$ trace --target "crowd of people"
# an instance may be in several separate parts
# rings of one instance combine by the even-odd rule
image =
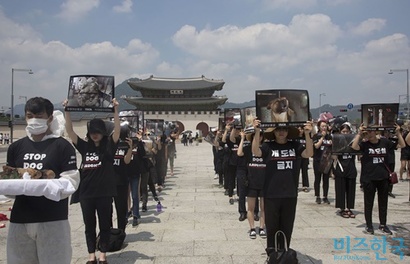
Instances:
[[[408,180],[410,153],[410,132],[396,124],[394,131],[380,132],[361,125],[353,135],[353,126],[348,122],[335,126],[322,120],[315,125],[310,121],[299,127],[290,126],[260,129],[261,121],[255,118],[252,131],[246,133],[238,126],[231,123],[226,124],[224,130],[215,131],[211,141],[216,179],[228,198],[229,205],[238,204],[239,221],[249,220],[249,238],[254,239],[258,236],[266,240],[267,252],[272,252],[274,238],[279,230],[283,234],[279,240],[279,249],[290,247],[295,218],[299,191],[310,192],[308,173],[309,159],[313,158],[314,184],[314,194],[317,204],[330,204],[329,193],[329,178],[335,177],[335,207],[339,209],[339,215],[344,218],[354,218],[357,176],[356,159],[361,162],[360,184],[364,199],[365,233],[374,234],[372,215],[375,196],[377,191],[379,214],[379,230],[385,234],[392,234],[387,224],[388,196],[394,197],[388,174],[395,169],[395,150],[401,148],[400,179],[406,171]],[[174,175],[175,143],[179,136],[175,130],[169,134],[154,135],[150,130],[139,130],[131,137],[130,128],[120,123],[117,100],[113,99],[114,112],[113,131],[108,130],[105,120],[93,119],[88,123],[85,138],[74,131],[69,111],[63,114],[54,110],[53,104],[47,99],[35,96],[26,102],[25,111],[27,136],[10,145],[7,155],[7,166],[18,168],[34,168],[52,170],[58,178],[66,178],[77,190],[69,203],[80,203],[85,229],[85,238],[88,255],[88,264],[107,263],[106,254],[109,250],[110,235],[113,227],[114,212],[116,212],[117,228],[125,232],[130,216],[134,227],[139,225],[140,213],[148,210],[149,192],[157,205],[162,205],[158,195],[164,187],[168,169],[170,177]],[[7,238],[7,263],[70,263],[72,255],[70,228],[68,220],[68,195],[57,202],[43,196],[17,195],[11,212],[9,231]],[[332,149],[336,135],[352,135],[352,141],[346,143],[351,150],[335,154]],[[77,164],[75,148],[81,156],[81,164]],[[71,143],[61,136],[66,131]],[[301,173],[302,185],[299,189]]]
[[[10,144],[10,137],[9,133],[0,133],[0,145],[6,145]]]
[[[115,212],[117,221],[116,228],[125,232],[128,222],[128,218],[132,217],[132,227],[139,226],[140,212],[148,211],[149,191],[158,207],[162,204],[158,196],[164,187],[168,168],[170,173],[168,176],[174,176],[174,159],[176,155],[176,147],[175,143],[179,136],[176,130],[170,132],[167,137],[164,133],[155,136],[149,129],[137,131],[131,138],[130,128],[126,125],[121,125],[118,110],[119,103],[113,98],[114,118],[114,127],[111,132],[103,119],[93,119],[88,123],[85,138],[74,131],[70,113],[65,111],[65,116],[59,111],[55,111],[52,103],[47,98],[35,97],[27,101],[25,108],[26,128],[27,137],[18,140],[9,146],[6,165],[15,168],[32,168],[52,170],[57,178],[67,178],[77,190],[72,196],[69,203],[68,195],[57,202],[50,200],[43,196],[17,195],[11,211],[9,231],[7,238],[7,255],[8,263],[71,263],[72,255],[70,226],[68,220],[68,205],[74,203],[80,203],[85,229],[85,238],[88,255],[87,264],[107,263],[106,253],[109,252],[111,231],[115,226],[113,222]],[[81,164],[77,164],[75,148],[81,156]],[[66,131],[71,143],[61,136]],[[140,201],[143,205],[140,211]],[[100,251],[99,257],[95,254]]]
[[[334,124],[322,119],[315,124],[309,121],[303,126],[297,127],[289,126],[260,130],[260,120],[254,119],[253,129],[245,133],[241,127],[228,122],[223,130],[217,130],[213,132],[212,148],[215,177],[231,205],[238,203],[239,221],[249,220],[249,237],[254,240],[258,234],[262,238],[267,238],[267,253],[272,252],[276,231],[282,231],[285,235],[279,241],[279,248],[283,251],[285,241],[290,246],[296,212],[298,192],[310,192],[308,173],[310,158],[313,162],[314,188],[315,203],[328,205],[333,201],[341,218],[356,218],[355,207],[357,176],[356,161],[361,163],[361,171],[358,182],[363,193],[364,205],[364,214],[366,222],[365,233],[374,234],[372,217],[373,207],[376,191],[378,196],[379,218],[379,230],[385,234],[392,235],[387,223],[387,214],[388,196],[394,198],[392,191],[393,185],[389,183],[389,173],[395,169],[395,150],[401,149],[400,179],[403,180],[403,173],[408,171],[410,156],[410,135],[405,126],[396,125],[393,130],[380,131],[362,125],[357,128],[357,134],[349,122]],[[336,137],[341,137],[345,140],[342,152],[334,152],[333,141]],[[334,199],[329,199],[329,179],[334,179],[335,195]],[[259,227],[256,227],[255,221],[259,221]]]

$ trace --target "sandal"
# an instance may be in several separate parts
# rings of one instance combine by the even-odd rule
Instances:
[[[355,214],[349,209],[348,214],[350,218],[355,218]]]
[[[341,216],[344,218],[349,218],[350,216],[348,211],[344,210],[341,212]]]

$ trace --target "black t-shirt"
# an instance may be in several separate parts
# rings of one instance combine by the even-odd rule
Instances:
[[[137,145],[133,150],[132,148],[132,153],[131,160],[129,164],[129,177],[133,178],[138,176],[142,173],[146,172],[146,170],[144,162],[144,157],[146,154],[144,146],[142,141],[138,141]]]
[[[243,147],[244,156],[246,160],[248,168],[248,180],[249,184],[247,188],[252,189],[262,190],[264,185],[265,180],[266,168],[266,162],[263,157],[257,157],[252,154],[251,145],[250,143],[249,145]]]
[[[357,171],[355,161],[356,156],[348,153],[340,155],[338,155],[338,162],[340,163],[337,164],[334,172],[336,177],[352,178],[356,178],[357,176]]]
[[[115,177],[117,186],[118,185],[128,185],[128,164],[125,164],[124,158],[127,151],[127,149],[121,148],[117,148],[116,153],[115,151],[113,166],[114,164],[114,170],[116,174]]]
[[[386,179],[390,176],[386,167],[388,160],[389,150],[394,147],[393,143],[387,139],[381,137],[377,143],[373,144],[368,141],[363,141],[359,143],[360,149],[362,153],[361,162],[362,167],[361,172],[361,182],[369,182],[373,180],[381,180]]]
[[[318,149],[314,147],[314,151],[313,160],[316,162],[320,162],[322,158],[324,152],[330,153],[332,146],[332,139],[331,135],[327,134],[326,134],[323,141],[321,145]],[[315,144],[319,141],[322,136],[321,134],[317,134],[313,136],[313,144]]]
[[[238,164],[238,157],[237,152],[239,145],[239,138],[235,138],[235,142],[232,142],[228,137],[226,140],[226,143],[229,149],[230,149],[229,164],[229,165],[233,166],[237,166]]]
[[[265,198],[290,198],[297,197],[298,193],[298,179],[299,174],[296,162],[298,157],[301,155],[305,148],[301,143],[294,141],[289,141],[283,145],[273,141],[262,143],[262,158],[267,161],[264,189],[264,194]]]
[[[9,146],[7,154],[7,165],[12,167],[23,168],[44,169],[53,170],[58,179],[61,172],[77,169],[76,156],[75,150],[69,142],[61,137],[49,139],[39,142],[33,142],[27,136],[15,142]],[[39,197],[20,195],[16,197],[12,209],[10,221],[14,223],[33,223],[66,220],[68,219],[68,199],[64,199],[57,202],[48,199],[43,196]]]
[[[75,146],[82,156],[82,160],[81,181],[79,191],[80,200],[85,199],[103,197],[112,197],[116,195],[116,186],[114,166],[114,156],[118,146],[113,142],[111,137],[109,136],[105,149],[97,148],[94,144],[90,144],[78,137],[77,142]]]

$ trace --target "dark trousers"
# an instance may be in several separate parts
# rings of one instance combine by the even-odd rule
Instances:
[[[305,187],[309,187],[309,183],[308,172],[309,159],[307,158],[301,158],[301,167],[302,181],[302,186]]]
[[[336,197],[335,207],[338,208],[342,209],[342,210],[346,208],[350,209],[354,209],[355,200],[356,188],[356,178],[352,178],[340,177],[335,173],[335,199]]]
[[[366,223],[367,227],[373,227],[372,216],[374,201],[376,190],[377,192],[378,199],[379,217],[380,225],[386,225],[387,219],[388,197],[388,192],[389,184],[387,179],[375,181],[367,182],[363,182],[364,200],[364,210]]]
[[[241,214],[245,214],[247,213],[246,206],[247,186],[245,186],[245,182],[247,178],[247,169],[246,167],[244,168],[237,168],[236,174],[237,178],[237,190],[239,199],[238,204],[238,212]]]
[[[147,204],[148,194],[148,186],[149,172],[145,172],[141,173],[140,191],[141,196],[141,200],[144,206],[145,205]]]
[[[117,185],[117,196],[114,197],[114,202],[117,215],[117,227],[125,231],[125,228],[127,223],[127,219],[126,217],[128,209],[128,193],[129,189],[128,188],[128,184],[126,185]]]
[[[228,165],[227,173],[228,189],[228,196],[231,197],[233,196],[233,191],[235,187],[236,176],[237,166],[233,165]]]
[[[223,162],[223,174],[224,180],[223,178],[224,188],[226,190],[228,190],[228,172],[229,166],[227,162]]]
[[[315,161],[313,162],[314,174],[315,178],[314,183],[315,196],[320,197],[320,185],[322,178],[323,180],[323,197],[327,198],[328,194],[329,186],[329,173],[323,173],[319,170],[320,166],[320,162]]]
[[[102,253],[107,252],[109,243],[110,236],[110,232],[112,221],[111,217],[112,203],[112,197],[100,197],[98,198],[84,199],[80,201],[83,216],[83,220],[85,225],[85,234],[88,252],[89,253],[96,253],[96,236],[97,238],[96,229],[97,224],[96,219],[96,214],[97,212],[100,240],[100,248]]]
[[[265,219],[267,235],[267,247],[274,247],[274,238],[275,234],[279,229],[285,233],[287,241],[287,246],[290,247],[291,236],[293,231],[294,223],[296,212],[297,198],[296,197],[292,198],[264,198],[265,214]],[[284,240],[282,236],[281,239],[278,239],[278,245],[280,249],[284,249]]]
[[[129,178],[131,190],[132,202],[132,212],[134,217],[140,218],[139,207],[139,202],[140,196],[139,198],[140,190],[140,184],[141,174],[139,174],[138,175],[131,177]]]
[[[161,158],[157,158],[156,161],[157,161],[155,166],[156,170],[157,179],[157,184],[162,186],[164,183],[165,178],[167,170],[167,162],[164,157]]]

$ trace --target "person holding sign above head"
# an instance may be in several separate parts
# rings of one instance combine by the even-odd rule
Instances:
[[[85,226],[85,234],[89,258],[88,264],[96,264],[97,236],[96,229],[97,225],[96,218],[96,213],[98,217],[98,225],[100,230],[99,249],[101,253],[98,262],[100,264],[107,264],[106,253],[108,251],[112,221],[112,200],[116,193],[116,186],[114,166],[114,159],[120,135],[120,123],[118,109],[119,104],[114,97],[112,101],[114,108],[114,128],[113,133],[109,136],[105,123],[102,119],[93,119],[89,122],[86,136],[88,140],[86,142],[74,132],[70,112],[65,111],[66,121],[66,130],[68,135],[75,147],[80,153],[82,157],[81,180],[79,190],[79,198]],[[66,106],[67,100],[62,104]]]
[[[379,138],[377,129],[368,130],[367,127],[362,124],[359,128],[358,133],[355,137],[352,144],[352,148],[361,152],[361,162],[362,170],[361,179],[364,195],[364,211],[366,223],[365,233],[374,234],[372,214],[376,190],[378,195],[379,220],[380,222],[379,229],[382,233],[391,235],[392,233],[387,225],[388,192],[389,188],[389,170],[388,165],[390,150],[396,147],[393,142],[386,138]],[[405,146],[405,141],[409,143],[410,141],[410,136],[406,136],[406,140],[403,139],[400,131],[400,127],[396,123],[395,128],[395,132],[398,140],[397,147],[401,147]]]
[[[265,138],[274,138],[270,141],[265,141],[260,147],[260,120],[255,119],[253,125],[255,129],[255,133],[252,143],[252,154],[256,157],[262,157],[266,162],[266,169],[265,180],[263,189],[265,214],[265,222],[267,234],[267,248],[274,248],[274,238],[277,231],[281,230],[285,235],[287,239],[287,246],[289,247],[295,219],[297,202],[299,173],[297,163],[298,157],[308,158],[313,155],[313,143],[310,134],[312,127],[312,123],[307,121],[304,128],[306,139],[305,147],[301,142],[289,140],[288,135],[292,129],[298,130],[296,127],[288,127],[268,128],[264,134]],[[284,250],[284,240],[281,236],[278,242],[280,249]]]

